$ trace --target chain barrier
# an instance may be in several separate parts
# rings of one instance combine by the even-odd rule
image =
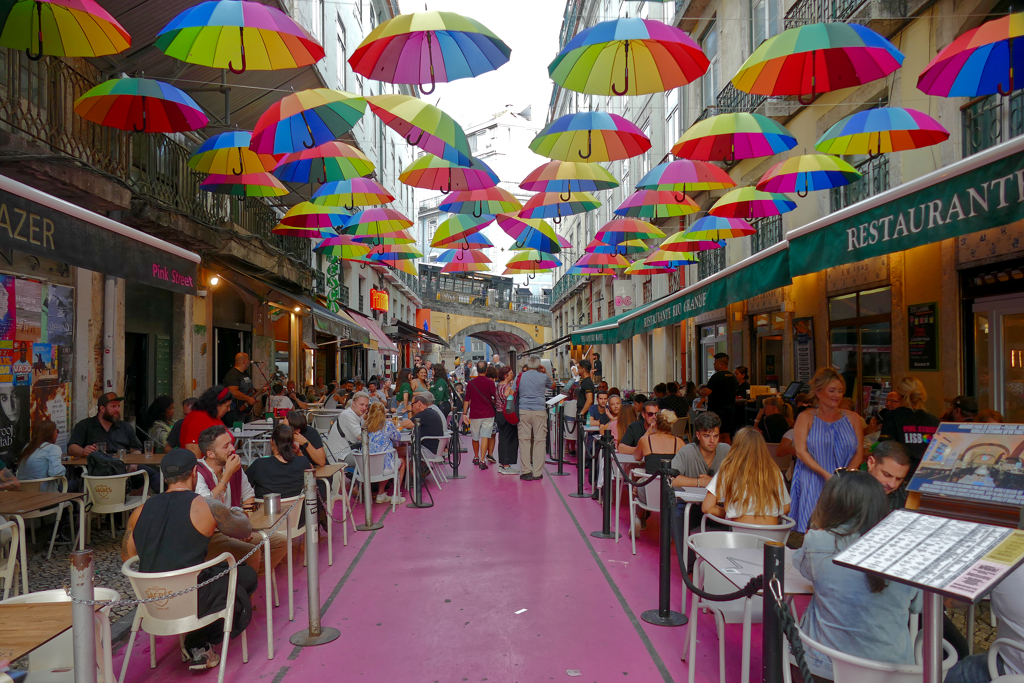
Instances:
[[[70,598],[71,602],[93,606],[101,606],[113,608],[118,607],[129,607],[144,604],[166,601],[177,598],[211,584],[230,573],[232,566],[208,579],[192,587],[166,595],[143,599],[111,601],[99,600],[82,600],[71,595],[70,579],[65,579],[62,583],[62,587]],[[292,503],[280,518],[265,533],[272,534],[279,524],[287,519],[293,507],[302,504],[302,499]],[[244,556],[235,562],[235,566],[243,565],[253,555],[262,548],[263,543],[259,542]],[[94,584],[98,585],[98,577],[94,577]]]
[[[344,523],[352,516],[352,509],[348,502],[349,501],[343,501],[343,508],[348,508],[348,513],[340,520],[333,516],[332,511],[320,489],[317,486],[317,496],[320,507],[330,519],[336,523],[344,525]],[[344,468],[337,473],[344,477],[345,473]],[[328,479],[323,481],[329,482],[332,480]]]
[[[799,635],[799,631],[793,615],[782,594],[781,586],[777,578],[772,578],[769,583],[769,587],[775,614],[782,626],[783,631],[789,643],[789,649],[796,661],[798,667],[805,682],[813,681],[814,679],[805,658],[806,653]]]
[[[637,489],[644,487],[656,478],[664,474],[660,471],[638,481],[633,481],[628,475],[628,474],[617,457],[609,458],[614,462],[620,473],[623,482]]]

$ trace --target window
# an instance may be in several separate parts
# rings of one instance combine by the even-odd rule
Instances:
[[[764,40],[777,34],[780,30],[778,12],[778,0],[751,0],[750,12],[751,22],[751,51],[755,50]]]
[[[680,88],[670,89],[666,94],[665,114],[666,124],[666,140],[667,146],[672,147],[680,136],[679,111]]]
[[[339,89],[347,91],[348,87],[347,80],[347,60],[346,37],[346,31],[342,18],[339,14],[336,19],[337,29],[337,80]]]
[[[717,94],[720,88],[719,41],[717,22],[713,19],[701,40],[701,46],[710,63],[708,70],[701,80],[702,108],[714,106]]]
[[[317,41],[322,42],[323,32],[323,19],[324,7],[323,0],[312,0],[311,5],[310,33]]]
[[[839,368],[847,384],[846,396],[852,398],[857,409],[865,413],[882,404],[891,380],[891,289],[886,287],[835,297],[829,299],[830,349],[832,365]]]

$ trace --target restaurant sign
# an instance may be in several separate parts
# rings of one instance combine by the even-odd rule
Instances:
[[[370,306],[371,310],[382,312],[387,312],[389,309],[389,293],[385,290],[379,290],[375,288],[371,288],[370,293]]]
[[[792,276],[817,272],[827,268],[907,249],[1011,223],[1024,218],[1024,155],[1012,154],[975,169],[949,176],[931,185],[790,239]]]

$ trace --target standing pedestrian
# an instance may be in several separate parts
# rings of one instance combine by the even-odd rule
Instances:
[[[485,361],[479,361],[476,369],[479,374],[468,382],[466,393],[466,408],[463,421],[470,426],[474,455],[473,464],[478,466],[482,470],[489,469],[486,460],[487,448],[493,428],[497,395],[494,381],[485,376],[487,368]]]
[[[599,353],[594,352],[592,355],[592,375],[595,382],[600,382],[603,375],[602,361]]]
[[[521,464],[520,479],[528,481],[542,479],[545,456],[545,446],[547,435],[546,390],[552,386],[552,380],[543,370],[540,358],[533,354],[527,360],[527,371],[520,376],[518,383],[520,419],[518,429]],[[593,385],[591,381],[590,388],[591,402],[593,393]]]
[[[495,385],[495,418],[487,445],[486,452],[486,462],[491,463],[496,463],[494,456],[494,451],[496,444],[496,438],[498,431],[498,414],[500,411],[498,404],[497,386],[498,378],[496,367],[489,365],[484,375],[489,380]],[[483,450],[480,459],[484,459]]]
[[[699,390],[700,395],[707,397],[707,409],[717,414],[721,421],[721,442],[731,445],[731,436],[736,428],[735,414],[738,385],[737,379],[729,369],[729,356],[725,353],[719,353],[714,356],[714,368],[716,372],[711,376],[703,389]]]
[[[505,475],[514,473],[511,467],[516,461],[519,448],[518,433],[518,425],[507,421],[502,410],[495,413],[498,426],[498,454],[499,473]],[[505,366],[498,369],[497,374],[498,382],[497,389],[501,406],[505,406],[509,395],[513,393],[514,387],[515,374],[512,367]]]
[[[449,385],[449,381],[442,364],[435,364],[433,367],[433,379],[430,390],[435,399],[435,403],[447,418],[451,411],[451,399]]]

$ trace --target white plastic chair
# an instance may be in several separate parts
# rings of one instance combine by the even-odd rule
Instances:
[[[431,452],[426,446],[421,446],[421,458],[423,462],[427,464],[430,471],[439,490],[441,489],[441,485],[438,475],[440,472],[440,479],[448,484],[448,479],[444,471],[443,466],[445,460],[444,455],[447,450],[449,442],[452,434],[449,433],[437,439],[437,453]],[[411,467],[407,465],[407,472],[411,472]]]
[[[312,426],[325,438],[332,428],[337,419],[337,412],[332,412],[328,413],[322,412],[311,412],[309,416]]]
[[[18,595],[17,583],[19,576],[19,530],[16,521],[0,522],[0,578],[4,585],[3,599],[7,600],[11,593]]]
[[[53,549],[64,510],[67,509],[70,518],[72,533],[72,548],[75,540],[72,502],[67,501],[50,508],[33,512],[22,513],[21,517],[25,520],[42,518],[55,514],[54,526],[47,555],[47,561],[51,558]],[[58,484],[58,491],[62,493],[67,492],[68,484],[65,476],[55,476],[46,478],[23,480],[19,480],[20,484],[19,490],[23,492],[39,492],[44,483],[53,482]],[[33,545],[35,542],[35,528],[31,531]]]
[[[397,498],[400,494],[399,469],[399,459],[395,450],[391,449],[383,452],[370,452],[369,457],[369,483],[382,482],[390,479],[394,482],[393,489],[396,493],[391,498],[392,512],[395,511]],[[357,455],[355,459],[356,464],[353,479],[353,485],[350,491],[350,495],[356,491],[362,492],[362,487],[354,484],[363,482],[362,463],[362,455]],[[389,453],[394,454],[394,463],[392,468],[386,469],[384,465],[385,457]]]
[[[28,654],[27,670],[30,674],[26,680],[68,683],[74,682],[74,661],[72,631],[67,630]],[[96,640],[96,680],[100,683],[114,683],[112,659],[109,607],[103,607],[94,613]],[[3,600],[0,604],[70,603],[70,597],[63,588],[29,593]],[[121,597],[117,591],[109,588],[95,587],[94,600],[118,601]]]
[[[149,472],[143,469],[138,472],[107,476],[99,476],[82,475],[87,495],[87,502],[85,526],[87,541],[91,534],[91,515],[110,515],[112,538],[116,538],[116,530],[114,515],[142,506],[146,500],[149,489]],[[141,475],[145,478],[141,494],[133,496],[126,493],[126,479]]]
[[[707,519],[727,527],[731,527],[746,534],[759,536],[768,540],[775,541],[785,545],[792,529],[795,525],[795,520],[785,515],[781,516],[783,523],[776,525],[761,525],[742,523],[708,514],[704,514],[701,521],[701,533],[705,533]]]
[[[1011,674],[1001,675],[998,672],[997,661],[1000,650],[1006,648],[1020,651],[1024,651],[1024,644],[1012,639],[1004,638],[998,638],[989,646],[987,663],[989,674],[992,679],[992,683],[1024,683],[1024,675]]]
[[[226,605],[224,609],[198,618],[197,591],[193,590],[183,595],[168,600],[141,604],[137,608],[118,683],[123,683],[137,633],[141,629],[150,635],[150,669],[156,668],[155,636],[179,636],[204,627],[220,619],[224,620],[224,637],[217,683],[223,683],[229,642],[234,614],[235,593],[237,584],[237,567],[234,557],[227,551],[217,557],[195,566],[167,572],[143,573],[130,567],[139,561],[137,556],[131,558],[123,564],[122,571],[128,578],[138,599],[145,599],[165,594],[170,594],[197,586],[199,574],[204,570],[225,562],[229,565]],[[246,634],[242,632],[243,663],[247,663],[248,657]]]
[[[636,555],[636,507],[651,512],[660,512],[661,492],[661,477],[656,477],[643,486],[646,502],[640,500],[635,486],[628,486],[629,506],[630,530],[632,545],[632,554]],[[646,474],[642,469],[635,469],[630,472],[630,476],[636,480],[645,478],[650,475]]]
[[[333,518],[335,504],[340,500],[343,506],[342,517],[343,545],[347,547],[347,527],[344,522],[347,517],[352,526],[355,533],[356,525],[350,514],[349,497],[347,486],[348,480],[343,469],[329,479],[325,504],[328,513]],[[333,566],[333,519],[328,519],[328,536],[329,566]]]

